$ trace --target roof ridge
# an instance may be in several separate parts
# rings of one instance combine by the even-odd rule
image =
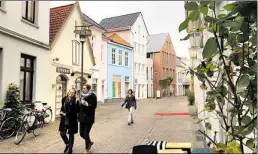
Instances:
[[[86,13],[82,12],[82,16],[83,15],[87,17],[91,20],[98,26],[100,26],[98,27],[104,30],[106,29],[103,27],[97,22],[87,15]]]
[[[135,12],[133,13],[129,13],[127,14],[114,16],[105,18],[101,20],[102,22],[102,20],[114,18],[119,17],[130,15],[140,13],[142,12]]]
[[[77,2],[74,2],[74,3],[60,6],[49,8],[51,9],[55,9],[65,7],[67,7],[75,4]]]

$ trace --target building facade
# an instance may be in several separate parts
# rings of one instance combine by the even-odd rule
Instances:
[[[103,33],[105,32],[104,28],[88,16],[87,15],[83,13],[83,17],[85,21],[89,23],[91,25],[90,29],[92,32],[92,36],[90,36],[90,41],[93,52],[96,65],[91,67],[90,70],[91,71],[93,72],[91,76],[92,78],[92,92],[96,94],[97,98],[99,103],[104,103],[104,101],[106,93],[106,89],[107,87],[105,86],[106,78],[106,62],[104,61],[105,59],[103,58],[106,53],[107,49],[107,43],[103,37]],[[104,84],[104,88],[103,86]]]
[[[148,36],[148,49],[147,58],[149,58],[153,59],[154,85],[154,90],[156,94],[157,90],[161,91],[160,92],[160,97],[166,96],[170,96],[175,95],[177,91],[176,80],[176,56],[172,43],[170,36],[168,33],[163,33],[161,34],[157,34]],[[161,89],[158,82],[170,76],[173,77],[173,81],[172,81],[171,85],[169,85],[167,89]]]
[[[51,53],[49,50],[49,5],[50,1],[1,1],[0,6],[0,108],[4,105],[5,96],[9,84],[13,83],[19,86],[20,90],[20,95],[22,103],[30,103],[36,101],[42,101],[50,104],[50,98],[49,98],[51,87],[50,79],[51,78],[49,69],[51,65]]]
[[[93,71],[89,70],[96,64],[90,39],[88,38],[84,44],[83,69],[83,80],[81,81],[81,71],[82,63],[81,65],[82,51],[82,44],[80,41],[79,37],[74,34],[75,26],[88,25],[90,24],[85,20],[81,11],[80,6],[78,2],[72,4],[53,8],[50,9],[50,32],[49,34],[50,38],[52,59],[51,74],[51,81],[50,85],[52,85],[51,95],[51,101],[54,105],[54,116],[59,116],[59,112],[61,107],[61,100],[67,93],[70,88],[75,88],[77,92],[77,96],[78,98],[81,92],[80,89],[81,82],[85,85],[85,83],[92,84],[92,77]]]
[[[177,80],[176,78],[177,84],[177,91],[176,96],[185,96],[186,93],[189,89],[190,77],[190,73],[188,68],[189,64],[188,66],[184,61],[188,60],[185,58],[177,57],[177,65],[176,63],[177,69],[176,68],[177,72]]]
[[[147,98],[147,90],[146,69],[147,61],[146,57],[147,45],[147,37],[149,34],[145,23],[141,12],[136,12],[138,13],[135,13],[124,15],[103,19],[100,23],[101,26],[105,28],[108,32],[116,32],[116,33],[133,47],[134,47],[133,62],[134,62],[133,71],[133,89],[135,93],[136,98],[138,99],[142,99]]]
[[[146,72],[147,88],[147,97],[150,98],[154,97],[154,93],[153,84],[154,83],[153,76],[153,61],[152,57],[148,57],[147,60]]]
[[[108,90],[107,95],[107,99],[110,100],[116,99],[125,98],[128,90],[133,88],[132,80],[133,80],[132,76],[133,70],[132,72],[133,62],[132,64],[133,49],[130,45],[130,44],[125,41],[115,33],[110,33],[112,34],[107,34],[107,38],[111,41],[108,42],[107,53],[107,84]]]

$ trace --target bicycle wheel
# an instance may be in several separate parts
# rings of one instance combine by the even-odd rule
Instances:
[[[27,127],[29,127],[29,125],[26,121],[24,124],[23,122],[19,128],[16,133],[15,142],[14,142],[17,146],[20,142],[21,143],[25,136],[27,131]]]
[[[52,110],[48,108],[48,109],[45,110],[44,116],[44,120],[45,124],[49,124],[51,122],[52,118]]]
[[[33,133],[35,137],[41,134],[42,130],[44,126],[44,121],[43,117],[41,117],[43,118],[40,117],[36,118],[35,122],[33,128],[34,126]]]
[[[1,137],[5,139],[9,138],[14,135],[14,134],[17,130],[18,125],[19,127],[19,122],[14,118],[12,117],[10,117],[5,120],[4,121],[1,126],[0,129],[0,133]]]

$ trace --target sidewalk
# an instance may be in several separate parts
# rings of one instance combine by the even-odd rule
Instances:
[[[174,142],[191,142],[194,147],[203,147],[201,142],[196,141],[196,120],[188,116],[156,116],[155,112],[188,112],[186,97],[172,97],[174,98],[151,99],[141,100],[138,104],[137,110],[134,113],[135,124],[128,126],[127,123],[127,118],[128,110],[121,108],[121,103],[115,104],[108,104],[100,105],[97,109],[96,118],[96,122],[93,126],[91,133],[91,137],[94,142],[94,144],[91,150],[92,153],[131,153],[134,145],[144,144],[148,141],[157,140],[162,140]],[[42,134],[34,139],[32,134],[27,135],[20,145],[13,144],[14,138],[13,138],[0,142],[0,152],[11,153],[63,153],[64,145],[59,135],[58,128],[59,124],[58,120],[52,124],[44,128]],[[83,153],[84,142],[78,134],[75,135],[74,153]]]

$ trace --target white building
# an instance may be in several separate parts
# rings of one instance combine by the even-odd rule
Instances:
[[[134,54],[133,58],[134,66],[133,70],[134,86],[135,96],[140,99],[147,98],[147,88],[146,71],[147,61],[146,57],[147,45],[147,37],[149,34],[145,23],[141,12],[137,12],[135,13],[129,14],[113,17],[103,19],[100,23],[101,26],[105,28],[108,32],[115,32],[126,41],[131,44],[134,48]]]
[[[147,59],[146,73],[147,87],[147,97],[150,98],[154,97],[154,93],[153,82],[154,84],[153,75],[153,57],[151,56],[148,58]]]
[[[187,63],[188,59],[185,57],[177,57],[176,68],[177,66],[177,79],[176,77],[177,85],[176,83],[177,87],[177,90],[176,95],[179,96],[185,96],[185,95],[187,91],[188,89],[189,91],[190,78],[189,67],[188,69],[189,65]]]
[[[54,115],[58,117],[61,106],[61,99],[65,96],[69,89],[74,88],[77,90],[77,97],[80,93],[81,75],[82,44],[80,41],[79,37],[74,35],[75,26],[89,25],[90,23],[85,20],[82,13],[78,2],[72,4],[53,8],[50,9],[50,41],[52,58],[51,75],[51,82],[52,88],[50,98],[51,96],[51,101],[54,105]],[[83,84],[87,83],[92,85],[92,79],[93,71],[90,71],[95,64],[95,60],[92,48],[92,41],[88,38],[83,47],[84,48],[83,63]],[[101,36],[96,35],[94,27],[92,27],[93,33],[96,37],[96,38],[102,40]]]
[[[9,84],[12,83],[17,84],[20,88],[21,101],[27,103],[35,101],[41,101],[50,103],[50,99],[51,84],[50,80],[51,54],[49,50],[49,11],[50,1],[0,1],[0,73],[0,107],[3,107],[6,91]]]
[[[93,26],[90,27],[90,28],[92,32],[92,36],[90,38],[92,49],[93,49],[94,57],[96,64],[96,65],[89,69],[93,72],[92,77],[92,91],[96,94],[98,101],[99,102],[103,103],[107,95],[107,88],[106,84],[107,68],[107,60],[105,57],[107,53],[107,41],[108,41],[103,34],[105,31],[105,29],[92,19],[85,14],[83,14],[83,19]]]

